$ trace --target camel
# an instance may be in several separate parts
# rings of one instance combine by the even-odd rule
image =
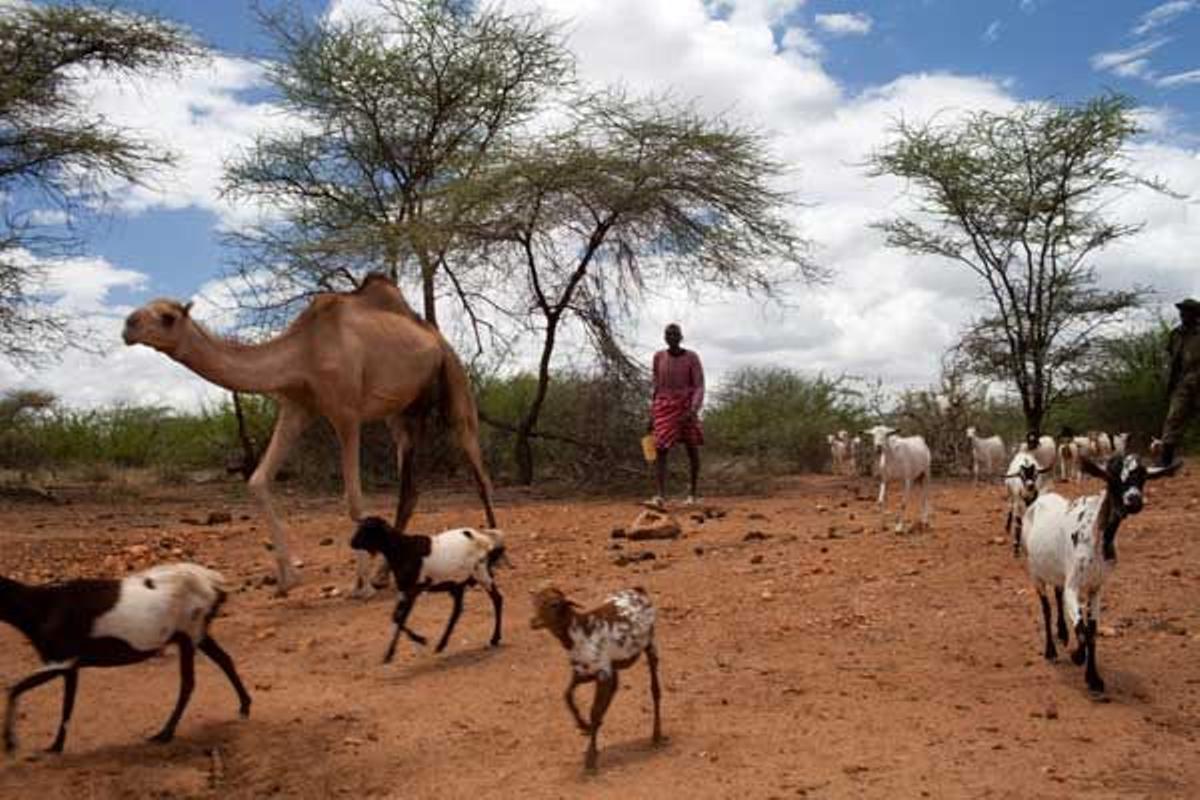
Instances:
[[[297,439],[319,415],[329,420],[339,441],[345,500],[352,521],[362,518],[363,502],[360,479],[360,429],[363,422],[385,419],[396,446],[400,485],[395,527],[403,532],[415,506],[417,493],[413,476],[413,456],[429,406],[437,397],[456,441],[470,464],[489,527],[495,527],[490,481],[484,468],[479,444],[477,411],[468,378],[456,354],[438,330],[414,313],[391,278],[371,273],[354,292],[318,294],[281,335],[259,344],[246,344],[213,335],[190,317],[191,304],[156,298],[127,316],[123,334],[126,345],[142,344],[159,351],[213,383],[233,391],[261,393],[275,397],[279,411],[269,444],[247,485],[268,519],[277,571],[277,592],[284,596],[301,578],[289,555],[288,536],[272,502],[270,485]],[[375,592],[368,577],[370,557],[357,552],[357,576],[351,595],[366,598]]]

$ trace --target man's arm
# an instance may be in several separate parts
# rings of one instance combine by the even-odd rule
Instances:
[[[703,404],[705,396],[705,379],[702,364],[698,355],[693,352],[693,387],[691,403],[691,409],[694,414],[698,414]]]

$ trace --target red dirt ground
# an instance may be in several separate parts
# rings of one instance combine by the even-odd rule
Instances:
[[[782,483],[765,497],[713,498],[725,516],[700,523],[684,517],[685,536],[671,542],[613,542],[611,529],[629,524],[639,509],[631,502],[554,499],[502,491],[499,512],[515,567],[499,576],[508,601],[503,647],[489,650],[490,603],[473,591],[451,646],[439,657],[404,644],[392,666],[379,663],[390,631],[391,592],[366,603],[325,595],[351,581],[350,527],[336,499],[282,498],[308,580],[289,599],[277,599],[260,583],[269,566],[258,515],[237,488],[206,488],[121,500],[83,499],[58,507],[9,503],[0,509],[0,573],[32,580],[118,573],[158,560],[193,559],[218,568],[241,585],[213,627],[255,696],[252,717],[238,721],[234,694],[213,665],[199,660],[196,693],[172,745],[144,743],[170,713],[178,683],[175,654],[118,670],[85,670],[65,755],[43,756],[57,720],[62,684],[55,682],[22,698],[17,755],[0,763],[0,798],[178,797],[519,797],[523,798],[1052,797],[1200,797],[1200,535],[1200,475],[1193,469],[1152,487],[1147,510],[1121,528],[1119,565],[1107,589],[1098,664],[1110,690],[1102,701],[1088,696],[1079,667],[1042,661],[1040,613],[1024,571],[1004,538],[1001,489],[958,482],[935,483],[933,530],[903,535],[879,531],[870,481],[811,476]],[[626,672],[602,733],[599,775],[582,773],[583,738],[576,733],[561,698],[569,674],[564,652],[546,633],[529,629],[529,592],[550,579],[588,605],[621,586],[643,585],[659,603],[666,747],[651,748],[648,677],[641,663]],[[470,497],[426,494],[411,528],[422,532],[478,522],[481,514]],[[0,624],[0,680],[9,684],[38,666],[32,650],[14,629]],[[450,601],[436,596],[422,599],[410,624],[428,635],[440,634]],[[656,558],[618,567],[614,557],[643,550]],[[197,525],[214,510],[232,513],[229,524]],[[391,498],[375,496],[368,507],[383,511]]]

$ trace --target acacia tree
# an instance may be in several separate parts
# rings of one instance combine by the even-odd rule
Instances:
[[[869,158],[872,174],[905,177],[915,188],[920,201],[918,212],[879,222],[889,245],[920,255],[938,255],[979,277],[989,309],[966,329],[959,349],[977,373],[1015,383],[1029,430],[1040,431],[1047,411],[1075,386],[1106,328],[1141,303],[1143,289],[1114,290],[1100,287],[1093,257],[1101,248],[1137,232],[1142,226],[1106,218],[1104,205],[1121,191],[1143,186],[1165,192],[1162,183],[1131,172],[1124,148],[1139,131],[1129,98],[1109,94],[1077,105],[1031,104],[1006,113],[975,112],[953,125],[899,123],[893,141]]]
[[[122,12],[78,6],[0,4],[0,297],[0,352],[17,362],[30,364],[60,349],[69,342],[69,322],[41,302],[46,255],[60,254],[78,243],[72,223],[99,204],[114,185],[138,181],[149,172],[170,162],[169,155],[81,107],[77,86],[93,73],[124,76],[178,66],[202,52],[187,33],[163,21]]]
[[[457,185],[454,204],[481,246],[483,258],[501,272],[493,285],[523,274],[520,312],[531,316],[541,340],[535,392],[513,429],[519,482],[530,484],[534,476],[532,441],[551,380],[551,363],[564,323],[580,323],[603,360],[630,368],[613,323],[647,287],[730,288],[770,295],[784,280],[821,278],[824,272],[807,257],[807,244],[783,213],[793,199],[772,186],[783,167],[769,157],[764,136],[662,98],[635,100],[615,91],[575,101],[569,126],[499,155],[469,183]]]
[[[248,304],[263,309],[286,305],[314,291],[353,288],[364,272],[384,268],[393,278],[419,276],[425,318],[436,325],[439,277],[447,274],[451,290],[458,283],[447,258],[456,241],[456,224],[439,198],[442,188],[451,181],[469,179],[482,159],[537,110],[543,98],[571,80],[571,62],[557,29],[536,14],[507,12],[498,6],[477,7],[452,0],[378,0],[374,15],[310,21],[297,9],[262,15],[283,56],[270,72],[282,106],[299,124],[259,137],[251,149],[227,167],[224,186],[229,195],[264,201],[282,212],[282,219],[267,221],[232,239],[246,255],[238,269],[250,286],[262,286],[258,274],[264,263],[272,264],[265,300],[249,297]]]

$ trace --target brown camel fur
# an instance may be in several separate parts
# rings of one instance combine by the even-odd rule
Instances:
[[[246,344],[216,337],[189,317],[190,306],[162,298],[148,303],[128,316],[123,335],[126,345],[143,344],[161,352],[215,384],[234,391],[270,394],[278,401],[278,415],[269,445],[248,484],[268,519],[277,564],[279,593],[285,594],[300,578],[290,557],[286,533],[271,501],[270,484],[302,432],[320,415],[329,420],[340,442],[345,496],[351,520],[361,519],[363,502],[360,481],[360,425],[366,421],[385,419],[396,445],[401,484],[395,526],[403,531],[415,505],[417,492],[413,479],[413,454],[430,401],[437,395],[454,436],[470,463],[490,528],[495,526],[490,484],[479,449],[477,412],[468,377],[454,351],[438,331],[413,313],[393,281],[382,275],[369,275],[354,292],[319,294],[280,336],[260,344]],[[354,595],[371,595],[366,558],[359,557]]]

